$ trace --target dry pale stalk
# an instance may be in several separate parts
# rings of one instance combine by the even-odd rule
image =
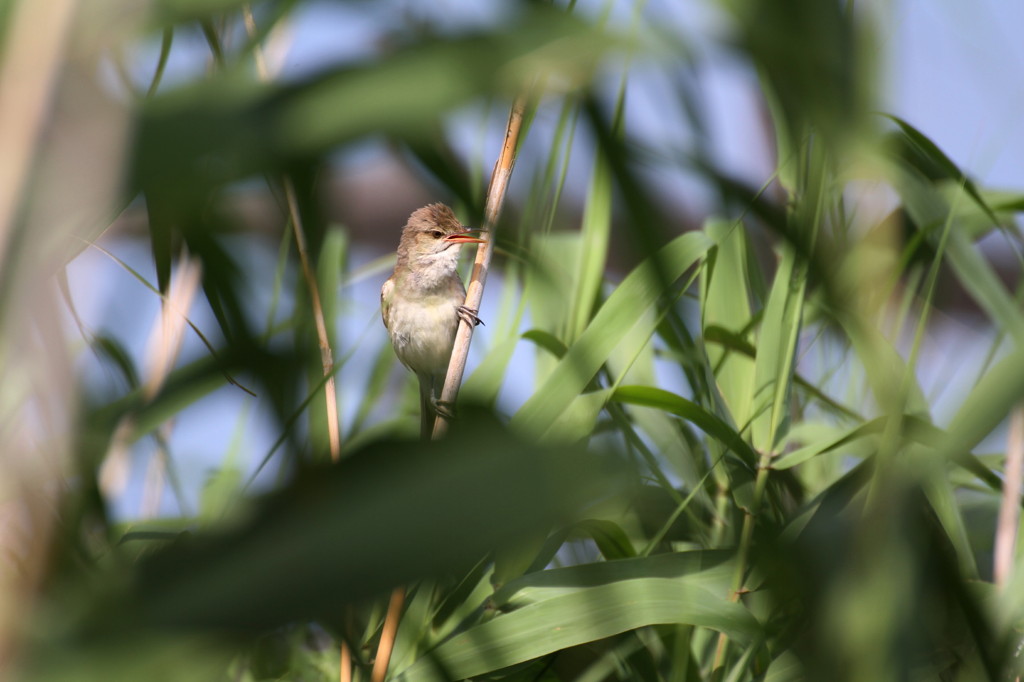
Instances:
[[[70,477],[77,471],[71,456],[78,445],[74,439],[81,412],[73,353],[54,291],[55,275],[65,265],[74,236],[88,231],[112,210],[121,187],[127,112],[123,105],[111,105],[109,94],[100,97],[93,73],[81,71],[96,63],[106,33],[91,22],[97,3],[74,0],[15,0],[3,3],[3,37],[0,41],[0,270],[4,275],[0,290],[0,373],[3,377],[0,440],[3,473],[0,477],[0,660],[11,677],[32,638],[25,618],[41,594],[40,583],[53,572],[48,567],[54,545],[54,529]]]
[[[335,383],[333,372],[333,357],[330,345],[317,282],[308,257],[305,238],[297,203],[294,187],[290,179],[286,177],[282,180],[290,217],[294,232],[302,270],[309,291],[320,350],[323,374],[326,378],[324,388],[330,453],[332,461],[337,462],[340,458],[340,431]],[[351,659],[346,643],[342,642],[340,654],[340,668],[339,679],[343,681],[350,679]]]
[[[200,283],[202,269],[199,261],[186,255],[182,257],[167,294],[161,298],[160,314],[150,333],[147,345],[144,378],[142,389],[144,399],[149,402],[158,394],[174,366],[180,353],[188,320],[188,313],[197,294]],[[99,479],[101,491],[109,500],[122,495],[127,486],[130,466],[130,445],[135,437],[135,420],[130,414],[120,420],[100,469]],[[143,496],[144,504],[158,495],[164,463],[154,460],[146,479],[145,491]]]
[[[188,318],[188,314],[200,286],[202,270],[201,263],[196,259],[184,255],[180,260],[179,266],[166,296],[162,298],[160,315],[149,337],[146,358],[146,379],[143,385],[143,395],[146,400],[152,400],[159,392],[174,366],[180,353]]]
[[[405,601],[405,591],[403,587],[399,587],[392,592],[371,676],[371,682],[384,682],[394,645],[401,616]]]
[[[494,231],[501,213],[514,165],[526,104],[526,96],[520,96],[514,101],[510,114],[503,146],[495,165],[487,192],[483,230],[487,236],[485,242],[478,247],[464,305],[471,310],[479,310],[493,249]],[[474,327],[461,318],[440,401],[454,405],[465,369]],[[441,437],[447,429],[447,420],[439,412],[433,431],[433,439]]]
[[[340,657],[339,680],[341,682],[352,682],[352,665],[351,654],[347,644],[344,641],[341,646]]]
[[[77,8],[77,0],[55,0],[44,2],[24,1],[15,3],[10,17],[5,48],[0,55],[0,146],[3,152],[0,162],[0,263],[4,259],[8,245],[7,234],[15,218],[33,162],[33,154],[44,124],[48,119],[46,112],[54,93],[61,59],[66,48],[65,40]]]
[[[997,586],[1004,587],[1012,573],[1014,556],[1016,552],[1017,534],[1019,523],[1022,480],[1022,469],[1024,469],[1024,405],[1016,407],[1011,413],[1003,485],[1003,491],[995,538],[994,561],[994,578]]]
[[[331,348],[316,277],[309,258],[306,239],[293,183],[286,176],[282,181],[289,217],[294,234],[302,272],[309,292],[320,352],[323,374],[326,378],[324,388],[330,453],[332,461],[338,461],[340,457],[340,428],[338,417],[336,386],[333,374],[333,353]],[[265,81],[269,80],[269,71],[261,49],[258,44],[253,51],[258,75],[261,80]],[[246,4],[243,8],[243,19],[247,34],[251,38],[255,38],[257,28],[250,6]]]
[[[289,178],[284,178],[283,185],[291,222],[293,227],[302,270],[309,291],[321,357],[323,374],[326,378],[324,389],[325,394],[329,443],[331,459],[336,462],[340,459],[340,437],[335,380],[333,373],[333,355],[328,335],[316,277],[309,259],[304,232],[298,208],[294,186]]]
[[[333,462],[340,460],[340,430],[335,379],[333,372],[333,355],[328,335],[317,281],[309,259],[303,226],[293,183],[285,176],[282,184],[302,270],[310,296],[320,352],[323,373],[326,378],[324,388],[330,455]],[[351,655],[345,642],[341,644],[339,678],[343,682],[349,682],[351,678]],[[253,51],[258,77],[264,81],[269,81],[269,71],[261,47],[256,45]],[[243,5],[243,20],[247,34],[251,38],[255,37],[257,28],[250,4]]]

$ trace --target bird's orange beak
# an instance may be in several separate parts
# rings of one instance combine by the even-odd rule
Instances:
[[[444,241],[455,244],[474,243],[484,243],[486,240],[471,235],[472,232],[478,232],[481,230],[466,230],[465,232],[457,233],[449,235],[444,238]]]

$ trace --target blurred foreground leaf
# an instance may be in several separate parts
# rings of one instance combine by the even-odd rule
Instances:
[[[477,415],[445,441],[428,445],[399,441],[377,442],[334,467],[315,468],[302,473],[290,486],[257,504],[249,521],[240,529],[185,538],[141,564],[131,607],[146,624],[248,630],[272,627],[296,620],[339,621],[344,605],[381,594],[393,586],[425,577],[466,570],[494,548],[574,516],[579,507],[614,488],[609,477],[616,469],[611,462],[577,451],[550,452],[512,438],[489,417]]]
[[[135,150],[135,180],[141,187],[190,193],[204,186],[216,186],[257,173],[286,170],[293,162],[326,154],[335,146],[369,135],[389,135],[413,141],[435,136],[440,116],[480,96],[513,93],[539,69],[562,76],[576,86],[586,83],[603,53],[617,41],[559,11],[534,7],[500,30],[445,40],[430,40],[404,48],[383,58],[326,70],[299,82],[274,87],[256,83],[244,68],[228,69],[205,81],[155,97],[144,109]]]

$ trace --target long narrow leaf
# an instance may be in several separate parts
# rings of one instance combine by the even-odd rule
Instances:
[[[644,314],[662,294],[651,261],[646,261],[624,280],[603,305],[585,331],[560,361],[546,381],[515,415],[511,422],[512,427],[542,434],[552,425],[593,377],[617,345],[632,327],[643,319]],[[711,240],[702,233],[687,233],[675,239],[658,254],[662,267],[673,280],[677,279],[711,247]]]

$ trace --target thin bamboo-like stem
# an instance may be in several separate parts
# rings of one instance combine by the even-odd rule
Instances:
[[[58,0],[49,3],[27,2],[16,3],[8,14],[7,39],[0,54],[0,135],[0,149],[4,150],[0,163],[0,263],[4,260],[9,243],[8,234],[15,221],[19,205],[25,197],[24,189],[32,169],[35,146],[49,117],[46,113],[57,86],[61,59],[66,48],[66,39],[79,4],[76,0]]]
[[[504,143],[495,165],[487,192],[483,230],[488,235],[485,242],[479,245],[467,291],[465,306],[472,310],[479,310],[493,249],[494,233],[501,212],[514,165],[526,104],[526,97],[521,95],[514,101],[507,126]],[[474,325],[461,318],[441,397],[441,402],[454,405],[464,372],[474,329]],[[439,411],[433,430],[433,439],[441,437],[447,429],[447,419]]]
[[[321,357],[322,369],[325,379],[324,391],[330,455],[333,462],[340,460],[340,431],[335,380],[333,372],[333,355],[327,330],[317,281],[309,259],[305,236],[293,182],[285,176],[282,181],[287,207],[295,238],[302,271],[309,292]],[[341,682],[351,682],[351,655],[347,643],[343,641],[340,648],[339,677]],[[258,77],[265,82],[269,80],[269,71],[261,47],[257,44],[252,48]],[[251,6],[246,4],[242,8],[243,20],[247,35],[252,39],[256,38],[257,28]]]
[[[771,451],[761,454],[755,479],[755,488],[751,509],[745,512],[741,532],[736,566],[733,578],[733,585],[728,599],[734,603],[739,601],[744,592],[743,587],[745,578],[755,522],[766,490],[772,455]],[[718,639],[712,669],[715,680],[720,679],[724,672],[725,654],[729,639],[725,632],[720,632]]]
[[[994,560],[994,579],[997,586],[1004,588],[1012,572],[1014,556],[1016,552],[1018,525],[1019,527],[1022,472],[1024,468],[1024,405],[1019,405],[1011,412],[1003,485],[1002,498],[995,537]]]
[[[371,682],[384,682],[393,649],[402,612],[404,607],[406,594],[404,587],[397,587],[392,592],[384,623],[380,640],[371,675]]]
[[[333,374],[333,355],[328,334],[316,277],[309,258],[306,240],[293,182],[289,177],[283,177],[282,184],[289,217],[293,230],[301,268],[310,297],[321,357],[323,375],[327,378],[324,385],[330,454],[332,461],[338,461],[340,457],[340,428],[338,417],[336,386]],[[261,49],[258,44],[253,47],[254,60],[259,78],[264,81],[269,80],[269,72]],[[247,34],[251,38],[255,39],[257,27],[251,8],[248,4],[243,6],[243,19]]]
[[[260,79],[265,82],[269,80],[269,71],[260,45],[258,43],[253,46],[253,55],[257,73]],[[257,29],[254,16],[252,12],[251,5],[245,4],[242,8],[243,20],[245,27],[247,36],[251,39],[255,40]]]
[[[341,646],[340,657],[339,682],[352,682],[352,668],[351,653],[346,642],[343,641]]]
[[[332,461],[338,461],[340,457],[340,437],[335,380],[333,373],[333,355],[328,335],[316,277],[309,259],[304,232],[300,218],[294,186],[290,179],[286,177],[282,180],[290,218],[293,228],[302,271],[309,291],[320,351],[323,374],[326,378],[324,387],[325,395],[330,454]]]

